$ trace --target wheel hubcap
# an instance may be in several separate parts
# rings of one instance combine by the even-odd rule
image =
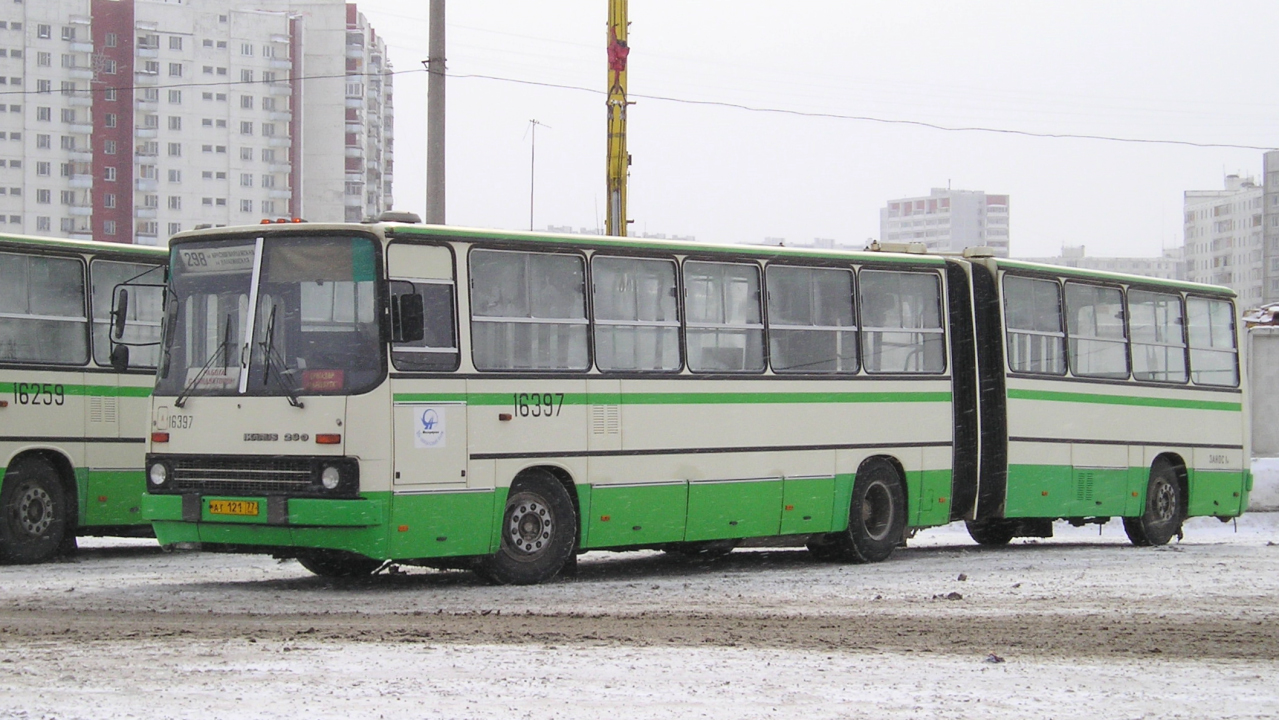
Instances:
[[[518,502],[512,509],[507,526],[511,546],[522,553],[530,555],[537,554],[546,548],[554,532],[553,518],[549,510],[543,503],[534,500]]]
[[[39,536],[45,533],[53,522],[54,518],[54,506],[52,498],[43,488],[36,486],[28,486],[19,490],[19,495],[15,510],[17,524],[27,533],[34,536]]]
[[[863,526],[871,539],[878,541],[886,538],[891,528],[894,508],[891,496],[887,488],[882,483],[875,483],[868,488],[862,502],[861,516]]]
[[[1151,505],[1155,519],[1160,522],[1170,521],[1174,517],[1177,501],[1176,488],[1166,481],[1158,483],[1154,489],[1154,494]]]

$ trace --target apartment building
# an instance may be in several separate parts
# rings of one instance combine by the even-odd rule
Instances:
[[[1268,151],[1263,154],[1263,220],[1262,275],[1264,279],[1262,303],[1267,304],[1279,302],[1279,151]]]
[[[265,217],[301,216],[318,221],[360,220],[392,207],[393,87],[384,44],[355,5],[333,0],[291,1],[169,0],[0,0],[0,230],[146,244],[162,243],[170,234],[202,224],[249,224]]]
[[[880,211],[880,240],[886,242],[922,242],[932,251],[961,251],[967,247],[987,246],[993,249],[996,256],[1005,257],[1009,256],[1009,197],[1005,195],[988,195],[984,192],[934,188],[928,196],[890,200]]]
[[[1263,188],[1257,185],[1254,179],[1235,175],[1227,175],[1222,190],[1185,191],[1184,200],[1184,246],[1187,280],[1231,287],[1238,294],[1240,309],[1258,306],[1264,301],[1263,288]]]

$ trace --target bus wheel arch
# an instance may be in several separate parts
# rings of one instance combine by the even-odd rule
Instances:
[[[1155,546],[1167,544],[1174,536],[1180,537],[1188,506],[1188,473],[1183,459],[1172,453],[1164,453],[1157,456],[1150,467],[1142,515],[1134,517],[1124,517],[1123,522],[1126,533],[1133,544],[1139,546]]]
[[[34,450],[19,454],[9,462],[4,478],[0,482],[0,562],[24,564],[44,562],[61,553],[73,552],[78,514],[77,500],[78,496],[73,466],[67,458],[58,452],[47,450]]]
[[[500,522],[498,547],[496,552],[484,559],[477,569],[481,575],[496,583],[522,585],[539,583],[553,578],[562,571],[574,556],[578,543],[579,513],[576,489],[571,477],[564,469],[553,466],[535,466],[520,471],[512,481]]]

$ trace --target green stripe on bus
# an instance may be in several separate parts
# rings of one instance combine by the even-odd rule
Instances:
[[[152,388],[148,386],[133,387],[129,386],[122,387],[97,385],[82,385],[62,383],[46,383],[51,385],[58,384],[62,386],[65,395],[78,396],[131,397],[145,398],[152,396]],[[0,382],[0,393],[12,394],[15,390],[15,382]],[[31,386],[37,383],[28,383],[26,385]]]
[[[835,404],[862,403],[922,403],[951,402],[952,396],[949,391],[935,392],[837,392],[683,393],[564,393],[562,403],[572,405],[604,405],[608,404],[651,405],[741,404],[808,404],[812,403]],[[512,404],[515,393],[398,393],[394,395],[394,402],[462,402],[478,406],[502,406]],[[559,393],[552,393],[557,403],[561,402]]]
[[[1083,403],[1173,408],[1238,412],[1243,409],[1240,402],[1228,402],[1166,398],[1125,396],[1089,393],[1077,393],[1011,389],[1007,391],[1009,399]]]

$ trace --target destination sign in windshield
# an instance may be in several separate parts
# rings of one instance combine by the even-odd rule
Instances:
[[[179,248],[177,251],[183,271],[190,274],[204,274],[248,272],[252,270],[255,251],[254,245],[239,245],[230,247],[186,249]]]

